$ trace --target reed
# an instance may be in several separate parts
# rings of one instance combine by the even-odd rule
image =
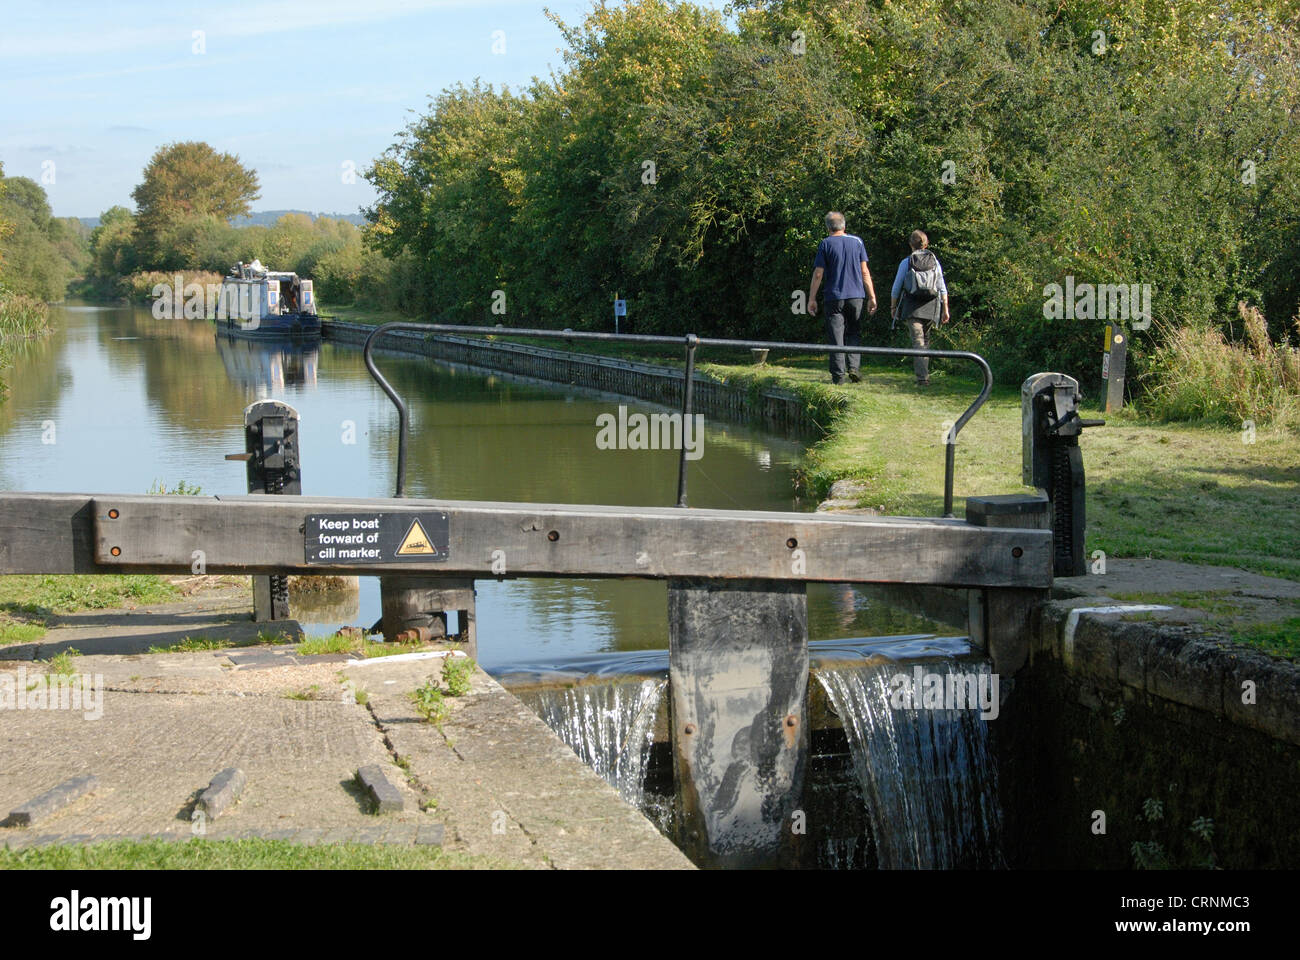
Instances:
[[[1300,351],[1286,342],[1275,342],[1269,337],[1265,320],[1258,308],[1239,302],[1238,311],[1244,325],[1245,338],[1230,342],[1219,329],[1185,326],[1172,331],[1165,345],[1158,348],[1154,357],[1152,379],[1145,405],[1151,415],[1168,420],[1207,420],[1238,426],[1244,423],[1291,425],[1300,421]],[[1300,317],[1293,321],[1300,335]]]

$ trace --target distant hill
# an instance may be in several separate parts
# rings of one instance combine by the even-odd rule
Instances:
[[[247,217],[238,217],[231,220],[233,226],[240,227],[254,225],[271,226],[281,217],[290,213],[305,214],[314,220],[319,217],[325,217],[337,220],[344,220],[362,227],[366,222],[365,217],[357,213],[315,213],[299,210],[273,210],[269,211],[254,212]]]
[[[232,220],[232,224],[237,227],[253,225],[271,226],[283,215],[291,213],[305,214],[314,220],[319,217],[326,217],[337,220],[344,220],[362,227],[366,222],[363,215],[355,213],[348,214],[342,213],[316,213],[300,210],[272,210],[268,211],[254,212],[246,217],[237,217]],[[93,229],[99,225],[100,217],[81,217],[77,219],[89,229]]]

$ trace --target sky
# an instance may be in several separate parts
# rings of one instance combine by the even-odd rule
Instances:
[[[560,30],[545,16],[547,7],[568,25],[580,22],[591,0],[274,0],[252,3],[82,2],[6,4],[0,47],[0,158],[6,176],[26,176],[45,186],[55,216],[93,217],[115,204],[134,209],[130,196],[152,154],[165,143],[201,139],[257,171],[262,191],[252,210],[295,209],[353,214],[374,201],[375,193],[360,175],[442,88],[475,80],[518,89],[563,67]],[[701,0],[699,5],[722,8],[722,0]]]

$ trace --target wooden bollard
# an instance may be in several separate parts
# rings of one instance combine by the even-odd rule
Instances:
[[[393,642],[410,638],[412,631],[416,639],[439,639],[447,636],[447,611],[458,612],[460,630],[455,639],[464,642],[468,656],[477,658],[475,619],[475,593],[473,580],[426,576],[390,576],[380,576],[382,614],[381,627],[386,641]]]

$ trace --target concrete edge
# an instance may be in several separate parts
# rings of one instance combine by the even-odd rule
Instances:
[[[1047,602],[1033,644],[1033,655],[1055,658],[1070,673],[1113,688],[1124,688],[1210,714],[1219,719],[1300,746],[1300,664],[1276,658],[1190,625],[1158,621],[1124,621],[1125,613],[1160,612],[1160,605],[1132,604],[1091,596]]]

